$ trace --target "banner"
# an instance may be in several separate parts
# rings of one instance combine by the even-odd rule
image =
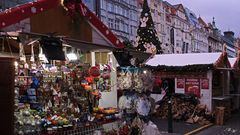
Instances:
[[[200,97],[200,84],[199,79],[186,79],[185,86],[185,93],[190,93],[194,94],[198,97]]]
[[[201,89],[209,89],[209,79],[205,78],[207,79],[201,79]]]
[[[182,89],[184,89],[185,85],[185,79],[183,78],[177,78],[177,88]]]

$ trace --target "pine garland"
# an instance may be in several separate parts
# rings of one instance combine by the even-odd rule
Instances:
[[[172,72],[180,74],[188,72],[202,72],[200,73],[207,72],[209,70],[213,69],[214,67],[214,65],[212,64],[198,64],[194,65],[180,66],[168,66],[164,65],[154,66],[144,65],[143,69],[144,68],[146,68],[152,71],[153,72]]]

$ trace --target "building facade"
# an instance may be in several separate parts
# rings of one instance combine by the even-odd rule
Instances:
[[[223,49],[223,43],[221,38],[222,36],[221,37],[221,32],[216,26],[214,18],[213,19],[212,23],[208,23],[208,24],[206,28],[206,29],[209,35],[208,38],[208,52],[221,52]]]
[[[138,27],[139,22],[137,21],[139,20],[137,4],[137,0],[100,0],[100,19],[112,30],[114,34],[118,36],[120,40],[125,41],[125,40],[134,41],[137,34],[136,31]]]
[[[182,4],[172,5],[169,3],[165,1],[163,2],[164,6],[165,16],[166,21],[165,26],[166,32],[165,41],[164,45],[169,48],[168,50],[169,52],[167,53],[187,53],[191,52],[191,43],[190,28],[190,24],[186,15],[186,12]]]
[[[226,50],[228,54],[229,57],[236,57],[236,48],[235,50],[236,46],[235,48],[236,42],[236,38],[234,36],[234,32],[230,31],[225,31],[223,37],[222,35],[222,40],[223,42],[226,46]]]
[[[193,53],[216,52],[221,52],[223,49],[223,42],[228,42],[228,39],[224,36],[221,35],[221,31],[216,27],[215,20],[207,24],[201,17],[197,17],[194,12],[180,4],[174,5],[162,0],[148,0],[149,5],[156,30],[164,53]],[[139,18],[142,8],[143,0],[83,0],[115,34],[123,41],[128,40],[132,42],[136,40],[137,30],[139,23]],[[227,47],[229,52],[232,57],[233,55],[233,47],[232,43],[226,43],[230,45]]]
[[[14,7],[14,6],[22,4],[33,1],[34,0],[1,0],[0,3],[0,11],[2,11],[9,8]]]
[[[205,28],[206,26],[206,24],[201,17],[197,17],[194,12],[187,8],[185,8],[186,14],[187,17],[190,24],[190,31],[189,31],[191,38],[191,44],[189,48],[190,49],[189,52],[199,53],[208,52],[208,35]]]

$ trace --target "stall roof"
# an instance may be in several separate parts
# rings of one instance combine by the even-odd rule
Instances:
[[[233,68],[236,62],[237,58],[236,57],[234,58],[228,58],[232,68]]]
[[[0,12],[0,29],[4,28],[13,24],[15,24],[23,20],[44,12],[45,11],[59,7],[62,0],[37,0],[39,1],[30,2],[23,5],[22,5],[8,9],[4,11]],[[81,7],[74,10],[80,10],[78,11],[81,15],[81,16],[85,18],[84,20],[88,22],[99,34],[103,36],[103,38],[113,45],[118,48],[124,48],[124,44],[117,38],[105,24],[83,3],[81,1],[80,3],[74,2],[75,3],[70,3],[70,7]]]
[[[217,62],[220,58],[222,54],[223,53],[189,53],[187,54],[166,54],[156,55],[146,63],[146,65],[155,66],[161,65],[170,66],[179,66],[196,65],[202,64],[204,65],[209,64],[213,64],[217,63]]]

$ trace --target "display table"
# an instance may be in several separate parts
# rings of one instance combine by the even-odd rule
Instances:
[[[108,126],[105,125],[112,124],[119,121],[119,119],[113,119],[111,120],[105,120],[101,122],[95,122],[91,123],[88,125],[76,127],[70,126],[72,127],[67,126],[65,127],[54,129],[53,127],[52,130],[45,131],[44,133],[41,133],[41,135],[76,135],[74,134],[85,135],[92,134],[97,131],[103,132],[101,131],[106,130],[107,130]]]

